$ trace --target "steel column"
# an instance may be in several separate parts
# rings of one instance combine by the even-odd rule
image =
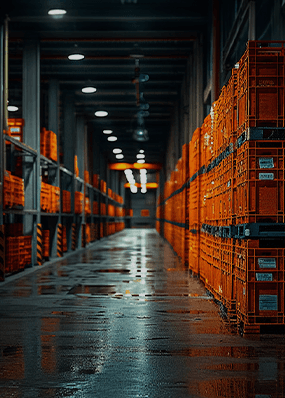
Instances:
[[[57,163],[58,167],[55,171],[55,175],[54,184],[57,186],[61,186],[60,177],[60,172],[59,165],[60,167],[59,150],[59,82],[55,79],[51,79],[49,83],[48,96],[48,129],[54,132],[57,136]],[[51,256],[56,258],[57,254],[57,244],[56,233],[59,224],[62,224],[61,213],[61,205],[59,215],[55,223],[52,223],[53,232],[55,232],[51,234],[52,243],[51,241]]]
[[[40,207],[40,193],[41,189],[40,178],[40,46],[38,40],[26,40],[23,45],[23,117],[25,121],[25,125],[23,134],[25,143],[37,151],[38,156],[34,159],[27,155],[24,159],[25,197],[25,209],[33,209],[37,211],[35,216],[24,215],[24,234],[32,234],[33,238],[32,245],[32,264],[37,264],[37,224],[41,224]]]
[[[212,54],[213,58],[212,81],[212,96],[211,101],[212,103],[218,99],[220,92],[220,4],[219,0],[213,0],[213,20],[212,33],[213,47]]]
[[[255,6],[255,1],[250,1],[249,6],[249,13],[248,17],[249,21],[248,36],[248,40],[255,40],[256,38],[256,28],[255,30],[256,25],[256,21]]]

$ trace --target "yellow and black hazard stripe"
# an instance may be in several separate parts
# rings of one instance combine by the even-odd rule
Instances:
[[[72,236],[71,249],[74,250],[76,249],[76,224],[74,223],[72,223]]]
[[[57,255],[58,257],[62,257],[63,256],[62,247],[62,224],[58,224],[57,233]]]
[[[4,281],[5,277],[5,240],[4,229],[4,225],[0,225],[0,281]]]
[[[42,256],[43,246],[42,239],[42,226],[41,224],[37,224],[37,263],[38,265],[42,265]]]

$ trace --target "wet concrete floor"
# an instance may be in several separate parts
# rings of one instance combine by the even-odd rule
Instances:
[[[9,280],[0,286],[0,397],[33,398],[49,397],[100,398],[155,398],[214,397],[264,398],[285,396],[285,335],[262,335],[243,337],[237,335],[220,313],[218,305],[207,295],[203,285],[182,266],[170,247],[153,229],[127,229],[119,233],[90,245],[86,250],[75,253],[53,264],[48,264],[14,280]]]

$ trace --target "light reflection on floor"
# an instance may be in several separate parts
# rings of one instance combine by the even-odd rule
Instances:
[[[0,396],[26,398],[56,397],[93,398],[160,397],[164,398],[205,397],[219,397],[264,398],[285,396],[285,339],[283,335],[264,335],[245,338],[240,337],[219,313],[219,308],[207,294],[202,284],[185,269],[166,242],[162,240],[154,230],[126,230],[92,245],[86,250],[54,263],[0,287],[0,325]]]

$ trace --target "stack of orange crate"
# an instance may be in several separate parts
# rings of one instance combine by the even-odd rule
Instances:
[[[200,203],[201,185],[203,177],[200,170],[201,166],[201,129],[197,128],[194,132],[192,138],[190,142],[189,168],[190,172],[190,181],[189,202],[188,206],[189,210],[189,267],[195,274],[199,274],[200,268],[199,260],[200,240]]]
[[[5,240],[5,273],[10,273],[15,272],[19,270],[20,255],[19,254],[20,246],[19,237],[7,237]]]
[[[11,237],[7,236],[5,240],[5,273],[9,273],[16,272],[24,268],[26,265],[31,264],[31,242],[32,236],[17,236]]]
[[[107,184],[104,180],[100,180],[100,188],[101,192],[105,193],[106,195],[107,188]]]
[[[93,201],[93,214],[95,215],[99,215],[99,205],[97,201]]]
[[[123,208],[118,206],[116,206],[115,209],[115,216],[118,217],[122,217],[124,216],[123,212]]]
[[[55,186],[51,186],[51,212],[54,213],[58,213],[60,210],[60,188]]]
[[[5,171],[4,178],[4,208],[23,208],[25,203],[24,186],[24,181],[22,178],[12,175],[10,171]]]
[[[91,226],[88,222],[86,225],[85,234],[86,240],[86,244],[89,244],[91,241]]]
[[[80,177],[79,176],[78,160],[77,155],[75,155],[74,158],[74,173],[76,177]]]
[[[70,191],[62,190],[62,212],[65,213],[71,213],[71,195]]]
[[[112,217],[115,217],[115,206],[110,204],[108,204],[108,215]]]
[[[284,127],[285,118],[284,89],[284,59],[285,51],[284,42],[249,41],[245,52],[238,64],[239,65],[237,77],[238,87],[237,109],[238,113],[238,132],[240,136],[248,127]]]
[[[58,213],[60,209],[60,188],[55,186],[53,186],[42,181],[41,184],[41,207],[42,211],[49,213]]]
[[[91,213],[91,206],[89,197],[85,195],[85,213],[86,215],[90,215]]]
[[[42,128],[40,134],[40,150],[42,155],[52,160],[57,161],[57,137],[55,133],[51,131],[49,131],[44,128]]]
[[[97,188],[98,190],[99,188],[99,174],[93,174],[93,187]]]
[[[89,172],[85,170],[84,173],[84,181],[89,184],[90,182],[90,177]]]
[[[9,171],[5,171],[4,176],[4,208],[11,208],[13,205],[13,192],[12,187],[13,189],[11,173]]]
[[[100,214],[103,215],[107,215],[106,212],[106,204],[101,202],[100,205]]]
[[[82,192],[76,191],[75,192],[75,197],[74,208],[75,214],[82,214],[83,210],[84,194]]]
[[[8,131],[6,132],[5,133],[10,136],[21,142],[23,142],[23,133],[24,119],[18,118],[9,118],[8,121]]]

